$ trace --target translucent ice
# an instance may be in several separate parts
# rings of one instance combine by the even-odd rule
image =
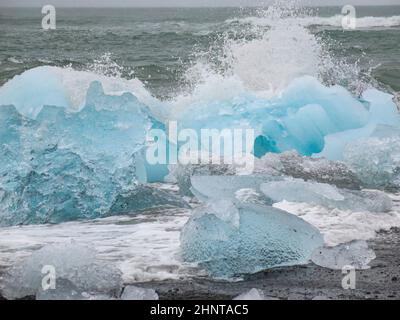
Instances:
[[[377,110],[381,108],[386,111],[374,120],[378,123],[385,123],[390,122],[396,108],[392,101],[386,98],[382,101],[376,98],[379,92],[372,92],[364,100],[353,97],[345,88],[338,86],[327,87],[323,85],[314,78],[306,76],[293,80],[290,84],[281,94],[269,99],[259,97],[250,93],[244,93],[231,99],[208,101],[199,101],[187,107],[179,117],[181,128],[192,128],[198,130],[205,128],[214,128],[218,129],[239,127],[244,128],[253,128],[257,137],[254,147],[255,156],[260,157],[269,152],[281,152],[293,149],[304,155],[310,155],[321,152],[325,147],[325,136],[348,130],[361,128],[372,122],[371,118],[375,116]],[[379,100],[381,105],[376,105]]]
[[[357,269],[369,269],[368,263],[377,257],[376,256],[373,250],[368,248],[368,245],[366,241],[357,240],[349,243],[341,244],[334,247],[326,247],[320,248],[315,251],[312,256],[312,261],[316,264],[323,267],[333,269],[341,270],[345,266],[351,266]]]
[[[376,132],[376,136],[372,136],[368,138],[360,139],[348,144],[344,151],[344,159],[349,166],[355,171],[360,179],[366,187],[377,188],[396,189],[400,188],[400,138],[398,134],[394,134],[388,136],[381,130]]]
[[[147,129],[150,123],[140,104],[131,93],[120,96],[108,96],[103,93],[101,84],[94,82],[87,93],[86,105],[78,112],[67,112],[63,107],[43,106],[34,120],[24,117],[12,106],[0,106],[0,225],[9,225],[33,223],[54,223],[76,219],[94,218],[110,214],[109,210],[118,195],[135,189],[140,176],[145,176],[135,161],[135,156],[144,146]]]
[[[323,238],[316,229],[301,219],[278,209],[272,207],[250,204],[244,204],[236,205],[234,210],[226,210],[226,203],[221,206],[217,203],[196,209],[184,228],[181,235],[181,243],[182,255],[185,261],[197,263],[215,277],[230,278],[259,271],[278,266],[299,264],[306,263],[315,249],[323,245]],[[239,218],[239,223],[235,222]]]
[[[270,153],[260,159],[256,159],[254,174],[267,174],[276,176],[280,175],[284,175],[305,180],[312,180],[317,182],[326,183],[337,186],[338,187],[350,189],[360,189],[361,183],[355,172],[350,169],[345,163],[337,161],[332,161],[322,158],[315,158],[300,156],[296,151],[289,151],[278,154]]]
[[[142,288],[130,285],[125,287],[121,297],[122,300],[158,300],[159,298],[157,293],[152,289]]]
[[[301,202],[333,208],[356,211],[386,212],[392,208],[392,201],[387,195],[380,191],[364,190],[360,191],[352,190],[339,189],[331,185],[313,182],[308,182],[298,179],[287,179],[284,181],[278,181],[261,184],[261,191],[274,202],[280,202],[284,200],[291,202]]]
[[[233,166],[229,165],[203,164],[197,164],[181,165],[177,165],[170,165],[169,168],[170,171],[168,176],[166,177],[166,181],[169,182],[177,183],[181,194],[187,196],[192,196],[191,187],[191,177],[197,175],[235,175],[235,170]]]
[[[174,207],[187,208],[189,207],[186,201],[181,197],[165,190],[162,190],[156,186],[148,185],[138,184],[135,189],[118,195],[110,209],[110,214],[114,215],[115,214],[130,213],[142,210],[160,207]]]
[[[95,251],[91,247],[70,243],[72,244],[56,244],[48,245],[36,251],[22,262],[14,266],[6,274],[1,284],[2,294],[9,299],[14,299],[37,295],[42,298],[46,297],[63,299],[72,298],[83,298],[82,293],[91,295],[102,294],[110,296],[118,296],[121,290],[122,283],[121,272],[109,262],[101,261],[96,258]],[[43,287],[43,280],[46,275],[54,275],[55,283],[55,287],[51,286],[51,280],[48,280],[49,287]],[[52,290],[52,292],[43,292],[44,289]]]
[[[109,95],[119,95],[124,92],[128,92],[132,93],[142,101],[151,104],[155,100],[144,87],[143,83],[136,79],[128,80],[115,77],[107,77],[100,74],[82,71],[77,71],[70,68],[62,68],[50,66],[41,66],[26,71],[7,82],[0,89],[0,105],[14,105],[20,114],[34,119],[44,106],[57,106],[65,108],[72,111],[79,111],[85,104],[86,95],[90,85],[94,81],[100,81]]]
[[[219,176],[191,176],[191,191],[199,200],[204,201],[217,200],[223,198],[248,202],[250,196],[251,197],[258,202],[263,203],[268,205],[272,204],[271,200],[265,197],[260,190],[260,185],[267,182],[280,180],[284,178],[265,175],[233,176],[228,176],[223,175]]]

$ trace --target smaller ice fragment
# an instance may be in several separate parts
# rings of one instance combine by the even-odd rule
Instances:
[[[383,128],[374,133],[378,136],[373,136],[369,138],[360,139],[348,144],[344,151],[344,160],[356,173],[366,187],[390,189],[396,190],[400,188],[400,139],[398,135],[386,136]]]
[[[256,159],[254,173],[257,174],[280,176],[284,175],[295,178],[299,178],[305,180],[311,180],[322,183],[334,185],[340,188],[355,189],[360,189],[361,182],[357,176],[345,163],[337,161],[333,161],[322,158],[315,158],[300,156],[296,151],[289,151],[279,154],[269,153],[260,159]]]
[[[8,270],[0,286],[3,296],[9,299],[14,299],[23,298],[29,296],[37,296],[44,299],[54,297],[73,299],[75,297],[80,298],[82,293],[95,296],[99,295],[116,296],[120,294],[122,284],[121,271],[113,266],[112,262],[98,260],[94,249],[85,245],[81,245],[72,243],[66,244],[53,244],[47,245],[36,251],[22,262]],[[55,291],[51,292],[43,292],[43,278],[46,274],[55,276]],[[57,286],[57,280],[61,280],[60,286]],[[53,290],[51,286],[49,290]]]
[[[356,211],[386,212],[392,209],[392,201],[387,195],[380,191],[366,190],[359,191],[355,190],[351,190],[339,189],[331,185],[313,182],[308,182],[298,179],[287,179],[284,181],[278,181],[261,184],[260,190],[275,203],[280,202],[285,200],[291,202],[301,202],[333,208]]]
[[[126,287],[125,287],[123,292],[121,296],[121,300],[159,300],[158,294],[157,294],[155,290],[151,289],[143,288],[135,286],[130,285]]]
[[[265,175],[233,176],[207,176],[192,176],[191,181],[191,191],[200,201],[208,201],[212,199],[222,199],[220,198],[238,199],[243,197],[246,189],[254,189],[253,196],[259,194],[258,198],[259,202],[270,205],[271,201],[261,194],[259,187],[262,183],[273,181],[282,180],[282,177],[277,177]]]
[[[191,189],[191,177],[197,175],[235,175],[235,170],[234,166],[221,164],[222,165],[210,164],[202,164],[194,165],[196,164],[183,165],[177,164],[179,165],[169,165],[169,171],[170,171],[168,175],[165,179],[166,182],[177,183],[181,194],[187,196],[193,196]]]
[[[367,265],[376,258],[376,256],[373,250],[368,248],[367,242],[362,240],[356,240],[349,243],[341,244],[334,247],[323,247],[318,249],[313,253],[312,257],[312,261],[316,264],[323,267],[331,269],[340,270],[345,266],[351,266],[357,269],[366,269],[371,268]]]

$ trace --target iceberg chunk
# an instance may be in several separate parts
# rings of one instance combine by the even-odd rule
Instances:
[[[273,267],[300,264],[306,263],[315,249],[323,245],[323,239],[318,230],[301,219],[281,210],[271,207],[252,204],[243,204],[235,205],[236,209],[220,215],[222,210],[215,209],[219,204],[210,205],[196,209],[181,233],[181,247],[183,259],[188,262],[198,263],[200,267],[204,268],[214,277],[229,278],[257,272]],[[227,220],[229,213],[234,222],[239,214],[239,224]]]
[[[265,183],[261,185],[261,191],[275,203],[280,202],[285,200],[291,202],[301,202],[324,206],[330,208],[335,208],[347,210],[358,211],[385,212],[391,210],[392,206],[392,200],[384,193],[379,191],[365,190],[360,191],[339,189],[331,185],[313,182],[308,182],[298,179],[286,179],[288,180]]]
[[[131,93],[120,96],[108,96],[104,94],[99,83],[93,83],[88,92],[87,105],[80,111],[71,113],[60,107],[46,106],[42,108],[34,120],[24,117],[12,106],[0,106],[0,226],[33,223],[56,223],[69,220],[95,218],[109,214],[110,208],[120,193],[128,193],[136,188],[139,178],[145,176],[137,162],[135,156],[144,147],[147,129],[150,123],[140,104]]]

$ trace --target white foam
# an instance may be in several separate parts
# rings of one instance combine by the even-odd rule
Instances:
[[[338,14],[330,17],[311,16],[303,17],[288,17],[284,19],[288,23],[294,23],[299,24],[306,27],[313,26],[328,26],[340,28],[342,27],[342,20],[343,16]],[[400,26],[400,16],[382,17],[367,16],[363,17],[357,17],[356,24],[356,28],[368,28],[391,27],[395,27]],[[255,26],[264,27],[269,27],[274,24],[274,20],[267,16],[263,16],[259,17],[249,17],[238,19],[230,19],[225,22],[227,23],[231,23],[250,24]]]
[[[282,209],[300,217],[320,230],[324,237],[326,245],[333,246],[349,242],[355,240],[369,240],[375,238],[377,232],[381,230],[388,230],[393,227],[400,227],[400,195],[390,195],[394,203],[393,210],[389,212],[371,213],[373,212],[354,212],[335,209],[331,210],[320,206],[314,206],[304,203],[295,203],[284,201],[274,204],[274,207]]]
[[[122,271],[124,281],[128,283],[153,280],[176,279],[190,275],[191,267],[182,263],[179,258],[180,230],[187,221],[189,214],[189,210],[175,209],[173,210],[164,210],[158,214],[131,216],[119,216],[89,221],[64,223],[56,225],[33,225],[17,227],[0,228],[0,266],[8,267],[17,264],[34,251],[47,244],[58,243],[68,243],[72,240],[78,243],[91,245],[96,249],[98,258],[115,262],[117,267]]]

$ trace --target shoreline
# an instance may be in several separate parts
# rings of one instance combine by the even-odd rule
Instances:
[[[319,299],[346,300],[387,299],[395,300],[400,299],[400,228],[393,228],[389,231],[380,231],[375,239],[368,241],[370,248],[374,250],[377,257],[370,264],[370,269],[356,271],[356,290],[344,290],[341,285],[344,276],[341,270],[331,270],[312,264],[300,266],[276,268],[253,275],[248,276],[246,280],[238,282],[230,282],[213,280],[201,278],[179,281],[157,281],[142,283],[136,283],[131,285],[154,289],[158,293],[160,300],[197,300],[229,300],[253,288],[261,289],[267,297],[286,300],[310,300],[315,298]]]
[[[266,297],[273,299],[290,300],[307,300],[318,299],[349,300],[384,299],[395,300],[400,299],[400,228],[392,228],[390,231],[380,231],[375,239],[368,241],[369,247],[375,251],[376,257],[370,264],[370,269],[356,271],[356,290],[344,290],[341,285],[344,276],[340,270],[333,270],[320,267],[312,263],[306,265],[276,268],[248,276],[243,281],[233,282],[214,280],[207,278],[194,278],[182,280],[168,280],[126,284],[156,290],[160,300],[230,300],[239,295],[255,288],[263,291]],[[27,297],[21,300],[34,300],[34,297]],[[4,271],[0,266],[0,274]],[[6,299],[0,295],[0,300]]]

